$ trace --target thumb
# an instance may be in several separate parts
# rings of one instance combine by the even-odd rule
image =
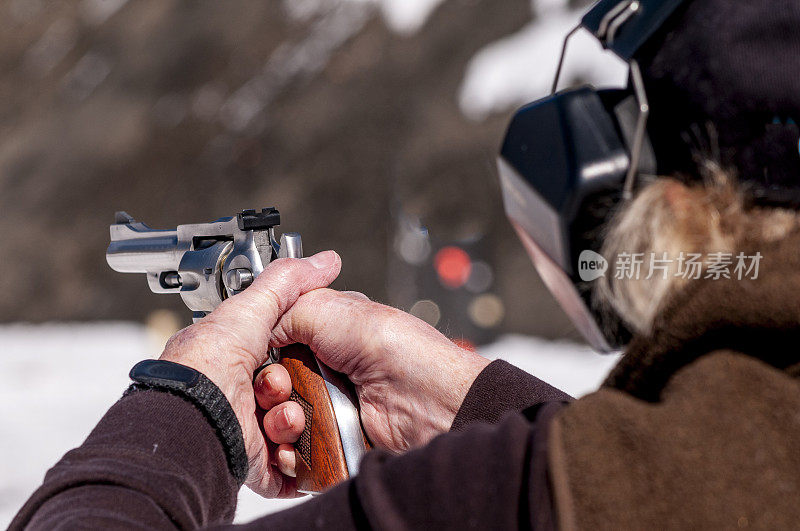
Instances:
[[[237,338],[238,346],[256,357],[259,363],[266,359],[268,344],[272,329],[280,318],[297,300],[300,296],[313,290],[328,286],[338,275],[341,269],[341,259],[335,251],[325,251],[309,257],[301,259],[293,258],[278,259],[270,263],[248,288],[241,293],[226,300],[205,319],[225,328]]]
[[[382,345],[386,328],[382,323],[397,319],[398,310],[372,302],[365,295],[326,289],[317,289],[301,296],[279,320],[273,332],[271,346],[280,347],[294,343],[301,343],[309,346],[320,360],[334,370],[345,373],[356,383],[360,375],[372,364],[372,353]]]

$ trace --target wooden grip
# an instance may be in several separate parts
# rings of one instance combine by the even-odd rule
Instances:
[[[325,382],[320,372],[316,359],[308,347],[303,345],[292,345],[281,349],[280,363],[288,370],[293,386],[291,399],[301,406],[305,414],[305,428],[295,446],[297,485],[299,491],[313,494],[322,492],[349,477],[344,452],[334,411]]]

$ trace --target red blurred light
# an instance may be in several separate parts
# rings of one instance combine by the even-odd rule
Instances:
[[[463,249],[452,246],[441,248],[434,257],[434,266],[441,282],[445,287],[453,289],[460,288],[466,283],[470,276],[472,265],[470,257]]]

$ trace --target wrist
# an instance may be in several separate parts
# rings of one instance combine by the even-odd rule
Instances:
[[[446,405],[447,414],[445,431],[448,431],[469,390],[479,375],[491,361],[475,352],[459,348],[460,354],[457,365],[453,367],[453,381]]]
[[[182,330],[170,339],[159,359],[190,367],[202,373],[220,389],[231,404],[239,404],[243,394],[242,387],[251,384],[253,372],[260,364],[254,355],[240,346],[241,342],[231,335],[229,330],[215,322],[212,315]],[[249,388],[250,396],[253,388]]]
[[[246,368],[233,365],[222,366],[221,364],[211,362],[199,356],[175,356],[165,351],[159,360],[175,363],[188,367],[201,373],[219,389],[230,405],[240,425],[244,426],[245,416],[254,414],[255,410],[252,385],[252,371],[248,372]]]
[[[472,385],[480,374],[491,362],[486,358],[466,349],[455,347],[440,355],[441,365],[431,373],[432,379],[421,383],[421,388],[435,389],[434,397],[426,393],[420,393],[419,397],[423,403],[418,404],[418,411],[427,411],[426,419],[427,429],[418,429],[419,438],[414,445],[423,445],[439,434],[448,432]],[[441,374],[447,374],[448,378],[442,378]]]

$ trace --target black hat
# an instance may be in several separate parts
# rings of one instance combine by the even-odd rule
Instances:
[[[800,128],[800,0],[693,0],[682,7],[637,54],[651,106],[649,132],[661,160],[670,162],[658,171],[680,172],[697,175],[691,153],[718,158],[723,165],[737,170],[741,180],[751,185],[757,194],[779,197],[800,196]]]

